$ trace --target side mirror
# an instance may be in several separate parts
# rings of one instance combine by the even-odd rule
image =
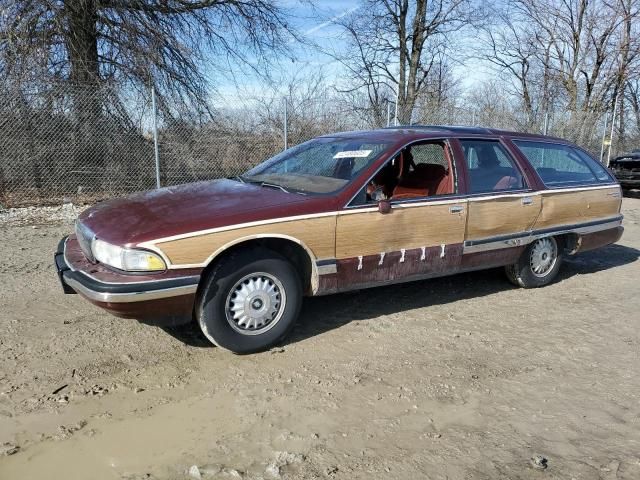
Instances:
[[[387,214],[391,212],[391,204],[389,200],[380,200],[378,203],[378,211],[383,214]]]

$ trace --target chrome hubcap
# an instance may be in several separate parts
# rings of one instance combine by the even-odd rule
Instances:
[[[232,288],[227,298],[225,311],[227,320],[233,329],[242,334],[253,335],[264,333],[272,328],[280,319],[284,310],[286,299],[284,287],[277,278],[267,273],[260,272],[248,275],[239,280]]]
[[[557,258],[557,244],[553,238],[543,238],[536,241],[531,249],[530,262],[531,271],[536,276],[543,277],[551,271],[555,265]]]

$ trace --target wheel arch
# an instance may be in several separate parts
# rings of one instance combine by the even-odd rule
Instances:
[[[318,274],[315,256],[310,248],[302,241],[292,236],[281,234],[259,234],[238,238],[220,247],[207,258],[204,269],[201,276],[200,285],[204,282],[210,273],[214,269],[221,259],[230,254],[239,250],[254,247],[262,247],[273,251],[283,256],[292,263],[298,272],[303,283],[303,292],[308,295],[314,295],[318,288]]]

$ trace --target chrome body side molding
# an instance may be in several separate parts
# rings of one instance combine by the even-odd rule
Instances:
[[[540,238],[564,234],[572,234],[583,235],[611,229],[621,226],[623,217],[621,214],[616,216],[606,219],[570,225],[562,225],[555,227],[537,230],[528,231],[515,234],[485,238],[476,240],[468,240],[464,242],[463,250],[463,254],[474,253],[526,245]]]

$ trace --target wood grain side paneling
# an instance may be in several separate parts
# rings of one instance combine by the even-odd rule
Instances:
[[[382,252],[391,252],[406,249],[463,243],[466,219],[466,200],[456,204],[464,207],[461,213],[450,214],[452,204],[434,205],[405,208],[396,206],[387,214],[382,214],[378,211],[357,213],[339,216],[337,220],[336,235],[336,258],[341,259],[380,254]]]
[[[401,251],[388,252],[381,263],[380,255],[363,256],[362,261],[358,258],[345,258],[337,261],[338,275],[338,287],[340,291],[356,288],[365,288],[378,285],[413,279],[434,277],[456,273],[459,269],[464,245],[460,244],[450,244],[446,246],[446,254],[442,256],[440,246],[426,247],[424,252],[420,249],[406,249],[403,256]]]
[[[326,216],[324,217],[305,219],[240,228],[219,232],[209,233],[192,237],[156,243],[155,246],[163,252],[174,265],[202,264],[213,254],[226,245],[233,244],[239,239],[273,235],[274,236],[282,235],[295,238],[308,247],[316,258],[333,258],[335,254],[335,232],[336,216]]]
[[[466,240],[474,240],[522,232],[531,228],[540,212],[542,202],[539,195],[531,195],[526,197],[531,200],[532,204],[524,205],[522,196],[507,196],[484,200],[470,200],[467,227]]]
[[[614,195],[620,192],[618,187],[613,187],[609,189],[600,189],[579,191],[542,193],[542,210],[533,229],[540,229],[563,225],[570,225],[614,216],[619,212],[621,199]]]

